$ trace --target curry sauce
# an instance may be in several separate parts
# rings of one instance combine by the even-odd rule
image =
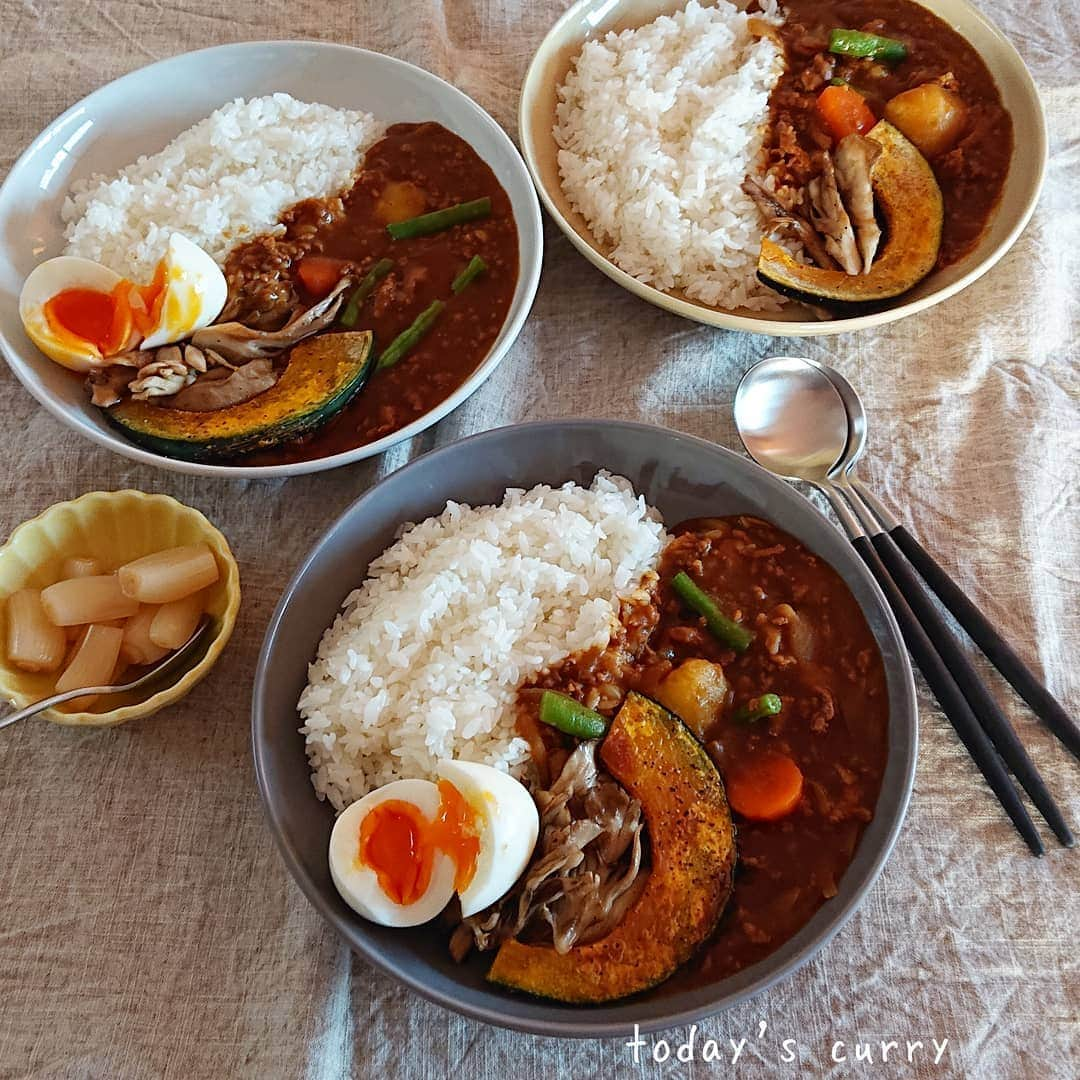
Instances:
[[[491,169],[463,139],[435,122],[394,124],[368,152],[352,189],[336,200],[310,200],[295,207],[287,217],[285,238],[258,238],[234,251],[225,270],[231,281],[242,280],[254,294],[259,277],[283,284],[307,304],[312,301],[296,271],[304,256],[313,253],[350,263],[358,280],[382,258],[393,260],[394,268],[365,303],[357,328],[373,330],[377,349],[383,349],[436,299],[447,305],[429,333],[399,363],[377,373],[346,409],[306,441],[279,446],[237,460],[246,465],[272,465],[323,458],[373,442],[418,419],[452,394],[484,360],[502,328],[516,288],[518,265],[518,237],[510,201]],[[424,236],[395,240],[387,232],[387,202],[404,202],[400,216],[413,216],[487,196],[492,202],[488,217]],[[450,286],[473,256],[480,255],[488,268],[457,295]],[[405,199],[392,197],[404,190]]]
[[[603,711],[615,711],[624,693],[634,690],[664,702],[663,681],[689,659],[721,665],[727,684],[726,704],[706,730],[696,730],[727,785],[735,814],[738,854],[731,898],[715,932],[699,954],[663,985],[662,994],[714,982],[765,958],[790,938],[834,895],[874,812],[886,766],[888,743],[888,698],[884,666],[877,644],[856,600],[836,571],[793,537],[762,519],[744,515],[684,522],[664,552],[651,596],[624,603],[619,633],[604,652],[575,654],[538,677],[537,685],[562,691]],[[765,755],[780,755],[794,763],[803,776],[802,791],[793,810],[777,820],[753,820],[739,813],[730,788],[735,771]],[[672,578],[680,571],[690,574],[726,614],[754,633],[744,653],[721,644],[672,589]],[[779,714],[749,722],[740,718],[738,707],[765,694],[777,694],[784,704]],[[558,771],[566,751],[550,745],[541,751]]]
[[[949,152],[930,161],[944,200],[943,234],[937,262],[939,269],[957,262],[975,247],[1000,199],[1013,154],[1013,124],[987,66],[971,44],[936,15],[910,0],[783,0],[784,23],[776,28],[785,50],[787,65],[770,98],[770,122],[764,146],[767,169],[778,186],[801,186],[820,170],[817,155],[832,142],[814,108],[821,89],[835,81],[846,83],[863,97],[877,118],[883,116],[886,103],[900,93],[930,82],[941,82],[956,91],[967,107],[966,132]],[[829,34],[835,28],[856,29],[897,39],[907,47],[907,57],[895,65],[828,52]]]

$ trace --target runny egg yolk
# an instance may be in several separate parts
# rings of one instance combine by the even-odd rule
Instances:
[[[480,848],[479,832],[476,813],[458,789],[447,780],[440,779],[437,784],[440,794],[440,810],[432,828],[435,845],[454,861],[456,869],[455,878],[455,890],[459,893],[468,887],[474,875]]]
[[[359,832],[358,863],[372,869],[384,893],[397,904],[408,905],[416,902],[424,895],[430,883],[436,853],[440,851],[450,857],[455,866],[455,889],[459,892],[467,887],[474,875],[480,848],[477,814],[457,789],[446,780],[439,780],[438,785],[440,796],[439,810],[434,820],[427,819],[412,802],[390,800],[377,804],[362,820]]]
[[[43,306],[44,315],[54,336],[68,343],[87,342],[96,348],[102,357],[110,357],[124,350],[130,341],[133,325],[143,336],[156,324],[165,295],[165,267],[162,261],[156,269],[152,282],[144,287],[124,279],[109,292],[77,287],[64,289],[47,300]]]
[[[92,344],[104,358],[123,349],[130,335],[132,323],[131,311],[126,299],[126,291],[122,282],[111,292],[107,293],[85,288],[71,288],[63,290],[44,303],[44,314],[55,337],[62,341],[79,341]]]

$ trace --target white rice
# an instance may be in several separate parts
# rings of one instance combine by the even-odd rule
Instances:
[[[755,273],[762,223],[755,205],[739,188],[745,176],[756,172],[771,91],[783,70],[782,52],[769,38],[755,38],[747,28],[748,17],[726,0],[706,8],[691,0],[683,12],[586,44],[559,91],[555,136],[564,191],[600,243],[611,247],[610,258],[627,273],[662,290],[682,290],[687,296],[718,307],[777,308],[783,300],[756,280]],[[765,15],[775,19],[775,7],[769,0]]]
[[[375,787],[400,778],[433,777],[436,759],[456,758],[514,771],[528,760],[528,744],[515,734],[511,703],[522,680],[576,650],[606,645],[618,618],[618,597],[634,592],[646,570],[654,567],[666,538],[661,522],[626,480],[600,473],[588,489],[575,485],[507,490],[501,505],[475,508],[449,502],[441,515],[407,527],[398,540],[370,565],[366,581],[346,599],[343,610],[323,636],[299,705],[315,791],[339,810]]]
[[[276,224],[281,211],[302,199],[329,196],[349,186],[367,148],[381,136],[385,126],[368,114],[301,102],[284,93],[228,103],[180,135],[158,153],[140,158],[112,178],[100,175],[76,182],[62,208],[68,254],[93,259],[136,281],[149,279],[174,230],[205,249],[221,265],[234,245],[262,232],[284,230]]]

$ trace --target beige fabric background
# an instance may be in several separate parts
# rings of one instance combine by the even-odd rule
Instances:
[[[881,331],[804,344],[712,331],[653,309],[620,290],[580,258],[548,222],[544,274],[531,318],[505,362],[480,392],[436,429],[376,463],[283,484],[209,483],[135,466],[69,434],[0,369],[0,535],[53,502],[93,489],[129,486],[169,493],[204,510],[228,535],[240,560],[246,597],[235,637],[213,677],[168,714],[116,730],[79,732],[31,722],[0,734],[0,1076],[85,1077],[501,1077],[686,1076],[1072,1077],[1080,1074],[1079,856],[1055,849],[1041,862],[1029,857],[922,685],[922,752],[911,811],[891,862],[860,912],[815,962],[765,996],[703,1025],[696,1038],[748,1040],[736,1066],[669,1064],[635,1066],[623,1042],[577,1043],[520,1036],[467,1021],[418,999],[346,952],[292,884],[264,826],[248,752],[249,685],[264,627],[287,576],[319,533],[362,490],[410,457],[480,429],[524,419],[570,415],[637,416],[736,446],[729,410],[737,377],[756,358],[783,350],[834,360],[865,393],[873,430],[867,478],[981,602],[1073,711],[1080,710],[1078,580],[1078,356],[1075,340],[1080,251],[1077,175],[1080,171],[1080,4],[994,0],[984,5],[1019,47],[1044,92],[1052,138],[1051,172],[1035,219],[1010,255],[986,278],[943,306]],[[270,37],[308,37],[364,45],[423,65],[458,85],[514,133],[517,93],[530,54],[565,4],[562,0],[418,0],[412,3],[182,0],[0,0],[0,176],[47,121],[100,84],[155,59],[206,44]],[[1015,722],[1049,783],[1080,826],[1080,766],[1002,690]],[[854,1062],[855,1041],[949,1040],[938,1065],[927,1050],[912,1064]],[[783,1038],[797,1040],[797,1061],[780,1063]],[[829,1063],[833,1041],[846,1042],[847,1063]]]

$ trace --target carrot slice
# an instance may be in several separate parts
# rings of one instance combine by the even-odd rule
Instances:
[[[765,821],[777,820],[792,812],[798,804],[803,791],[803,775],[797,765],[787,756],[774,751],[765,751],[739,764],[730,770],[726,778],[728,800],[733,809],[747,819]]]
[[[829,85],[820,94],[816,103],[816,110],[837,143],[848,135],[853,133],[866,134],[876,123],[875,117],[862,95],[848,85]]]
[[[329,294],[341,278],[346,261],[325,256],[309,256],[304,257],[298,264],[297,273],[305,289],[315,298],[321,298]]]

